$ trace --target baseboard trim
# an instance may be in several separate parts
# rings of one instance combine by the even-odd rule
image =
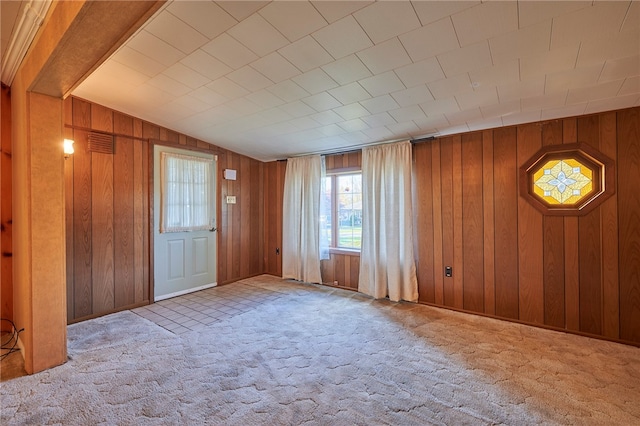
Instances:
[[[167,294],[154,297],[154,302],[156,302],[167,299],[175,297],[194,292],[210,288],[218,286],[216,281],[215,283],[212,283],[197,287],[179,291],[177,292]]]

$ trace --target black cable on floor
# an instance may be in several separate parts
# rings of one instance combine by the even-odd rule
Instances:
[[[2,353],[0,356],[0,361],[2,360],[12,353],[20,350],[17,346],[18,342],[18,335],[25,329],[17,330],[13,321],[4,318],[0,318],[0,322],[8,322],[11,326],[12,331],[8,333],[9,337],[6,341],[1,341],[1,349]],[[1,330],[4,327],[0,327]]]

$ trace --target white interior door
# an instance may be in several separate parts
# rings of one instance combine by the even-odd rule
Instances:
[[[154,300],[157,301],[168,298],[215,286],[216,282],[216,205],[216,159],[213,155],[192,151],[188,151],[156,145],[154,149]],[[211,229],[180,232],[161,232],[161,210],[162,206],[161,193],[161,152],[171,153],[202,158],[211,159],[210,182],[208,190],[211,194],[212,212],[213,217]]]

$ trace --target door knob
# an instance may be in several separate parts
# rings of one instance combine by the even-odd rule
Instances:
[[[215,227],[213,227],[208,231],[212,232],[216,232],[217,230],[217,228]]]

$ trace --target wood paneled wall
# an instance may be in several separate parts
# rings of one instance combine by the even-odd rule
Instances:
[[[264,195],[264,272],[270,274],[281,277],[282,275],[282,262],[281,258],[282,240],[283,214],[283,199],[284,181],[287,161],[274,161],[264,164],[264,177],[263,181]]]
[[[414,242],[418,277],[420,302],[505,319],[640,345],[640,108],[624,110],[449,136],[413,145]],[[599,150],[616,163],[616,194],[585,216],[544,216],[518,194],[518,170],[541,146],[584,142]],[[359,257],[332,253],[331,260],[321,262],[323,282],[357,290]],[[361,165],[351,154],[327,156],[327,170]],[[273,167],[265,167],[265,178],[274,184]],[[444,277],[445,265],[453,268],[453,277]],[[270,216],[267,228],[279,220]]]
[[[13,251],[12,244],[12,165],[11,158],[12,154],[11,143],[11,109],[10,88],[2,84],[0,102],[0,224],[1,228],[0,235],[0,317],[13,321],[13,304],[12,255]],[[2,322],[0,331],[11,331],[8,323]]]
[[[640,108],[469,133],[443,138],[414,146],[414,202],[416,230],[416,253],[421,302],[627,342],[640,343]],[[518,194],[518,169],[543,145],[585,142],[616,161],[617,193],[585,216],[544,216]],[[444,277],[445,266],[453,267],[453,277]]]
[[[65,122],[67,135],[75,140],[75,153],[65,162],[67,243],[67,293],[68,321],[72,322],[150,302],[153,298],[153,236],[153,143],[211,152],[218,155],[218,247],[217,282],[223,284],[263,273],[263,194],[262,190],[263,166],[260,162],[153,124],[71,96],[65,102]],[[114,155],[88,151],[88,137],[90,130],[115,135]],[[223,169],[237,169],[237,181],[228,181],[223,179]],[[237,203],[228,205],[225,201],[227,195],[236,195]]]

